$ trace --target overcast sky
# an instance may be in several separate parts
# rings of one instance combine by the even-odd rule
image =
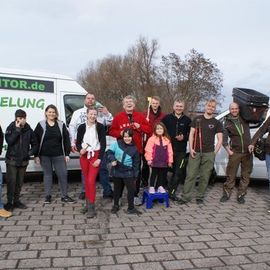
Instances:
[[[270,94],[270,0],[264,0],[135,0],[46,0],[42,1],[34,0],[0,0],[1,13],[0,20],[0,66],[5,68],[28,69],[63,74],[76,78],[79,71],[86,67],[88,62],[105,57],[110,54],[124,54],[131,45],[141,36],[158,40],[160,46],[159,55],[168,55],[171,51],[183,57],[193,48],[217,64],[224,76],[224,84],[223,91],[226,97],[223,107],[227,106],[231,99],[231,92],[233,87],[245,87],[261,91],[268,95]]]

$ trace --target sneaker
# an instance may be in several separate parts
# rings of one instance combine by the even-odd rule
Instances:
[[[143,213],[141,212],[135,208],[131,209],[129,209],[127,210],[127,214],[135,214],[140,215]]]
[[[88,209],[87,205],[86,207],[85,205],[81,210],[80,208],[80,213],[85,214],[87,213]]]
[[[94,218],[96,216],[95,205],[91,203],[90,204],[89,202],[87,211],[86,216],[88,218]]]
[[[13,211],[14,207],[12,203],[8,202],[8,203],[4,205],[4,209],[7,211]]]
[[[224,192],[222,197],[220,198],[220,202],[224,202],[228,201],[230,197],[228,195],[226,192]]]
[[[4,218],[8,218],[12,216],[12,213],[8,211],[7,211],[3,208],[1,208],[0,211],[0,217]]]
[[[44,204],[51,204],[51,195],[49,195],[45,197]]]
[[[142,204],[142,199],[139,197],[134,197],[134,205],[137,206],[141,206]]]
[[[114,214],[116,214],[119,210],[119,206],[117,205],[113,205],[112,210],[111,208],[111,213]]]
[[[199,199],[201,198],[197,199],[196,198],[196,203],[199,204],[203,204],[204,203],[203,199]]]
[[[154,194],[155,192],[155,188],[153,187],[149,187],[149,194]]]
[[[161,193],[166,193],[166,189],[165,191],[164,187],[160,186],[158,188],[158,192]]]
[[[244,204],[245,202],[245,200],[244,195],[239,195],[241,196],[238,196],[237,200],[239,204]]]
[[[85,192],[82,192],[80,193],[78,198],[81,200],[85,200]]]
[[[180,198],[177,202],[180,206],[181,205],[187,204],[187,201],[184,201],[184,200]]]
[[[15,202],[14,202],[13,206],[14,208],[23,209],[27,209],[27,206],[21,202],[19,201]]]
[[[62,202],[67,203],[75,203],[76,201],[68,196],[64,196],[66,197],[62,197],[61,200]]]
[[[173,201],[177,202],[181,199],[179,198],[175,195],[169,194],[169,199]]]

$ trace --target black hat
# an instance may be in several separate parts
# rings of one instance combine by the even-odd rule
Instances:
[[[26,112],[23,110],[21,109],[17,109],[19,110],[16,110],[15,114],[15,118],[19,117],[26,118]]]

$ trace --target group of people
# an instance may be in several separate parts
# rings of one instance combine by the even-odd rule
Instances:
[[[217,104],[215,100],[206,101],[204,113],[191,120],[185,113],[185,102],[178,99],[174,101],[172,113],[166,114],[162,112],[159,97],[154,95],[150,100],[148,110],[142,113],[135,110],[136,104],[135,98],[129,94],[123,100],[123,111],[113,117],[106,107],[96,101],[93,94],[87,93],[84,100],[84,107],[74,112],[68,128],[63,122],[58,119],[58,111],[55,105],[49,105],[45,110],[45,119],[40,121],[33,130],[26,121],[26,112],[20,109],[15,112],[15,120],[7,128],[5,134],[7,145],[6,161],[7,201],[5,207],[1,201],[2,182],[3,178],[0,169],[0,217],[10,217],[14,208],[27,209],[26,205],[20,201],[20,194],[26,169],[30,158],[33,154],[36,163],[42,165],[45,196],[44,204],[52,203],[52,190],[53,168],[57,174],[62,203],[72,203],[76,201],[68,196],[67,169],[70,152],[79,152],[82,175],[82,186],[79,198],[85,200],[85,205],[81,211],[88,218],[93,218],[96,214],[95,204],[96,194],[96,180],[98,176],[103,189],[103,198],[113,198],[112,213],[117,213],[120,208],[120,202],[125,185],[127,189],[128,207],[127,214],[142,214],[135,206],[140,205],[142,201],[139,195],[140,187],[148,188],[149,193],[159,192],[164,193],[168,191],[170,199],[180,204],[187,204],[191,199],[199,175],[196,197],[197,204],[203,204],[209,179],[214,167],[215,156],[223,144],[229,156],[227,168],[227,177],[220,202],[226,202],[230,197],[235,184],[236,174],[241,163],[241,177],[237,197],[238,203],[244,203],[252,166],[252,153],[257,139],[270,130],[269,118],[260,128],[251,140],[249,124],[241,118],[238,104],[232,102],[229,108],[230,112],[223,124],[213,117]],[[270,176],[270,149],[269,144],[266,153],[267,170]],[[106,142],[106,134],[117,139],[108,146]],[[184,183],[181,197],[177,197],[180,182]],[[0,150],[3,145],[3,133],[0,127]],[[113,178],[114,190],[110,184],[109,175]],[[172,177],[168,180],[167,173],[171,169]],[[186,151],[189,145],[189,157]],[[108,162],[112,170],[108,171]],[[267,139],[270,142],[270,134]]]

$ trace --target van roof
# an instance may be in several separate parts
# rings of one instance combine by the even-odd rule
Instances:
[[[1,74],[12,75],[20,75],[25,77],[30,76],[28,77],[33,77],[51,78],[56,79],[71,80],[75,80],[72,78],[67,76],[54,73],[50,73],[39,71],[35,71],[15,69],[4,68],[0,67],[0,72]]]

